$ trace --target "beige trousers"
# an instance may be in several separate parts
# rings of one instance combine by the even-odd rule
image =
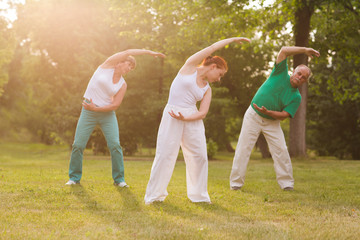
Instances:
[[[168,112],[172,110],[176,113],[181,112],[184,116],[188,116],[198,111],[196,107],[192,108],[182,108],[168,104],[164,109],[162,118],[158,132],[155,158],[152,166],[150,178],[147,187],[144,199],[146,204],[156,201],[163,201],[168,194],[167,187],[169,183],[174,169],[180,146],[182,149],[186,166],[186,172],[187,194],[189,199],[193,202],[210,202],[210,198],[207,189],[208,167],[207,151],[204,125],[202,120],[190,121],[188,122],[175,119],[170,116]]]
[[[274,162],[274,167],[276,174],[276,178],[278,183],[282,189],[289,187],[293,187],[294,185],[293,173],[291,161],[287,148],[283,132],[281,128],[279,120],[272,120],[264,118],[257,114],[254,109],[250,106],[245,113],[242,126],[233,161],[232,170],[230,176],[230,187],[243,187],[245,180],[245,175],[251,152],[261,132],[263,133],[269,147],[270,152]]]

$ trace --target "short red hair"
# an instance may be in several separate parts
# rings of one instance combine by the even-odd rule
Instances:
[[[216,56],[208,56],[202,61],[201,66],[208,66],[212,64],[216,64],[217,68],[225,69],[227,72],[228,68],[227,63],[222,57]]]

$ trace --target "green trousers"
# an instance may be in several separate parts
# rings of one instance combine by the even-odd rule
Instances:
[[[80,117],[78,121],[76,129],[74,142],[72,146],[72,150],[69,169],[69,179],[76,182],[80,182],[82,174],[82,170],[83,152],[86,146],[90,136],[94,129],[98,123],[106,139],[108,148],[109,148],[111,154],[112,168],[112,176],[115,183],[124,182],[124,172],[123,153],[120,144],[118,122],[114,111],[108,112],[97,112],[86,110],[83,108],[81,112]]]

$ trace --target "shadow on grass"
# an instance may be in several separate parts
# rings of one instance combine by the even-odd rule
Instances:
[[[238,191],[234,191],[234,194],[242,195],[246,198],[255,198],[264,203],[276,203],[280,204],[291,203],[297,200],[297,197],[302,194],[299,190],[296,189],[292,191],[286,191],[277,186],[273,185],[275,186],[253,187],[244,187],[240,190]]]
[[[197,206],[198,206],[204,209],[204,210],[213,211],[228,212],[230,211],[226,208],[225,208],[217,203],[213,203],[209,204],[210,203],[199,202],[201,203],[192,203],[195,204]]]
[[[126,213],[121,213],[123,218],[121,221],[122,226],[126,229],[132,229],[131,231],[135,234],[141,234],[138,236],[145,236],[145,239],[152,239],[155,237],[146,231],[149,229],[156,229],[160,232],[162,228],[166,230],[160,234],[161,237],[157,236],[154,238],[162,238],[166,239],[173,238],[171,231],[169,232],[165,229],[189,229],[184,231],[185,234],[180,232],[179,235],[188,235],[193,230],[193,226],[184,226],[182,221],[179,222],[168,216],[172,216],[180,217],[183,219],[191,218],[192,216],[197,217],[199,216],[191,211],[182,210],[182,206],[178,206],[170,202],[156,202],[151,205],[153,209],[148,209],[143,201],[138,199],[138,195],[133,192],[131,188],[121,188],[117,187],[117,190],[121,196],[123,201],[123,206],[122,207]],[[115,218],[119,218],[112,213],[110,219]],[[185,239],[190,237],[186,236]],[[159,214],[153,214],[154,212]],[[139,229],[143,229],[140,232]],[[136,221],[136,224],[133,222]]]
[[[186,214],[190,216],[196,216],[195,214],[184,210],[177,206],[173,204],[166,201],[162,202],[158,201],[155,201],[150,205],[158,211],[160,212],[164,212],[170,215],[182,215]]]
[[[175,216],[188,217],[198,217],[204,214],[203,213],[202,211],[207,212],[221,212],[222,214],[225,212],[229,212],[229,210],[220,205],[216,203],[214,204],[215,203],[210,204],[205,202],[191,202],[190,200],[183,205],[179,206],[165,200],[166,201],[162,202],[157,201],[153,203],[149,206],[151,206],[154,208],[159,212],[163,212],[167,214]],[[200,211],[196,210],[198,209],[202,209]]]
[[[141,208],[140,204],[136,197],[136,195],[132,192],[130,188],[122,188],[114,186],[115,187],[116,187],[118,192],[119,192],[122,197],[124,201],[123,202],[123,207],[125,207],[131,210],[140,210]]]
[[[170,202],[172,201],[156,202],[147,207],[143,202],[138,200],[137,195],[129,188],[116,188],[119,193],[123,201],[119,209],[111,209],[105,205],[94,199],[90,191],[80,185],[75,185],[70,188],[72,193],[78,198],[79,202],[83,203],[84,207],[90,214],[101,218],[107,225],[109,221],[118,227],[129,234],[137,234],[149,239],[154,237],[151,232],[153,228],[159,230],[173,229],[173,231],[179,231],[179,238],[190,239],[191,234],[198,234],[198,230],[192,225],[185,224],[189,219],[204,218],[204,224],[212,224],[214,219],[207,214],[216,212],[223,216],[224,211],[230,212],[222,206],[216,203],[211,204],[205,203],[194,203],[190,201]],[[172,238],[172,232],[164,231],[159,238]],[[217,221],[222,223],[223,219],[217,219]],[[225,222],[221,224],[227,224]]]
[[[120,189],[117,187],[118,192],[120,193],[123,199],[123,206],[116,209],[111,208],[104,205],[95,200],[83,186],[79,185],[71,185],[71,191],[79,200],[79,201],[85,205],[85,209],[93,215],[97,216],[106,221],[104,222],[110,221],[112,222],[122,229],[126,229],[130,227],[132,223],[129,220],[131,215],[137,215],[134,213],[142,212],[141,207],[135,196],[130,189],[126,188],[122,188]],[[144,221],[149,217],[143,216]]]
[[[71,191],[80,201],[86,205],[87,209],[94,211],[99,210],[106,210],[104,207],[95,200],[91,198],[91,197],[82,185],[78,184],[76,185],[71,185]]]
[[[91,197],[87,190],[81,185],[72,185],[71,187],[71,191],[80,201],[84,203],[89,210],[109,211],[109,209],[103,206]],[[128,188],[121,188],[114,186],[123,198],[123,207],[128,209],[131,210],[140,210],[141,208],[139,202],[136,198],[135,194]]]

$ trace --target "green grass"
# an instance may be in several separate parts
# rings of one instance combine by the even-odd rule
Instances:
[[[186,196],[185,173],[184,162],[178,161],[168,189],[169,195],[165,201],[148,206],[143,204],[143,199],[150,172],[152,161],[147,160],[125,161],[126,181],[131,187],[127,189],[120,189],[112,185],[110,160],[108,156],[85,156],[81,186],[63,186],[68,179],[69,149],[65,147],[30,144],[0,144],[0,239],[223,239],[358,239],[360,235],[360,198],[359,194],[360,170],[360,161],[316,160],[293,160],[295,191],[287,192],[280,190],[275,180],[272,159],[262,160],[256,157],[250,161],[245,185],[241,191],[229,191],[229,176],[232,164],[232,154],[221,153],[216,156],[217,160],[209,162],[209,175],[208,188],[213,204],[196,204],[189,201]]]

